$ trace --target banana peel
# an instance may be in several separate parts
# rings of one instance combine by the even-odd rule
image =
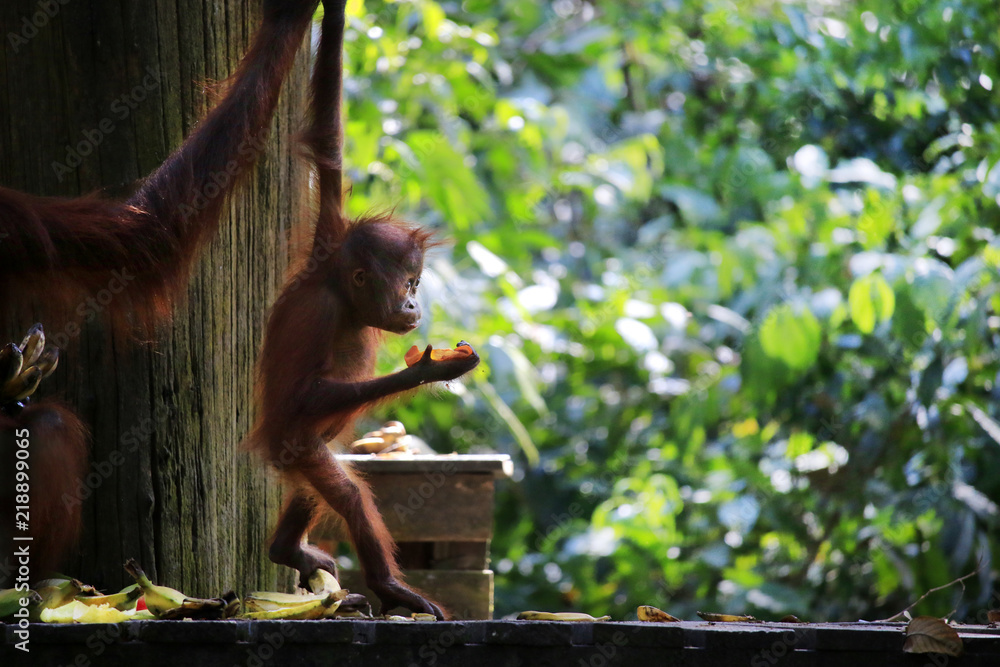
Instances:
[[[373,618],[372,609],[370,604],[365,596],[360,594],[348,594],[341,602],[340,607],[331,616],[335,618]]]
[[[248,611],[255,612],[272,612],[299,606],[308,603],[325,599],[330,594],[310,595],[299,595],[265,591],[251,592],[243,601]]]
[[[331,573],[323,569],[316,569],[309,577],[307,581],[309,587],[313,594],[331,593],[341,590],[341,586],[335,576]]]
[[[83,583],[77,579],[67,578],[52,578],[38,582],[35,589],[42,599],[40,610],[55,608],[67,605],[80,595],[101,595],[94,587]]]
[[[640,605],[637,609],[637,615],[639,620],[645,622],[679,622],[679,619],[653,606],[647,605]]]
[[[27,600],[27,606],[37,606],[43,601],[37,592],[31,590],[23,591],[15,589],[4,589],[0,591],[0,621],[6,618],[10,618],[22,608],[21,599]]]
[[[699,612],[698,610],[697,615],[703,619],[710,622],[720,622],[724,623],[735,622],[760,622],[752,616],[748,615],[739,615]]]
[[[135,608],[139,598],[143,593],[138,584],[134,584],[123,589],[118,593],[107,595],[77,595],[75,600],[89,606],[109,606],[122,611],[126,611]]]
[[[611,616],[594,617],[588,614],[579,612],[557,612],[523,611],[518,614],[517,620],[550,621],[587,622],[602,622],[611,620]]]
[[[343,598],[347,595],[346,591],[339,590],[329,593],[320,599],[314,599],[295,605],[287,606],[272,610],[260,611],[253,611],[243,614],[243,618],[251,620],[310,620],[322,618],[327,614],[336,610],[340,605]]]
[[[183,602],[178,606],[159,613],[156,617],[165,621],[174,621],[186,618],[198,620],[209,620],[225,618],[226,610],[229,606],[229,602],[222,598],[184,598]],[[155,615],[157,613],[149,608],[149,600],[146,599],[146,608]]]
[[[105,605],[88,605],[74,599],[70,603],[54,608],[48,608],[41,611],[40,618],[41,622],[62,624],[69,623],[116,623],[133,620],[134,611],[124,611]]]
[[[255,604],[264,608],[264,610],[298,605],[302,603],[325,598],[328,594],[295,594],[267,591],[257,591],[251,593],[244,599],[244,603],[249,604]]]
[[[244,600],[244,604],[249,612],[275,612],[317,601],[321,601],[331,594],[343,592],[339,600],[348,597],[348,591],[342,589],[333,574],[323,569],[317,569],[308,578],[307,583],[312,593],[302,594],[292,594],[269,591],[256,591],[249,594]]]
[[[244,601],[247,611],[243,618],[274,619],[286,618],[290,620],[314,617],[307,613],[317,602],[322,606],[324,602],[331,602],[314,618],[327,618],[340,617],[338,613],[344,601],[348,596],[348,590],[339,590],[327,593],[306,595],[295,595],[271,593],[264,593],[264,597],[257,597],[260,593],[251,594]],[[252,616],[248,614],[259,614],[260,616]],[[288,612],[291,616],[286,616],[284,612]]]

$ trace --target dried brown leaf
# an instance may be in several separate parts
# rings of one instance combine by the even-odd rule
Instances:
[[[935,653],[953,656],[961,656],[964,650],[963,643],[956,630],[939,618],[927,616],[921,616],[911,620],[906,629],[906,639],[902,651],[909,653]]]

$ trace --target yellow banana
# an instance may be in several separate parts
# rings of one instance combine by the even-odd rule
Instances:
[[[45,337],[42,325],[37,322],[28,332],[19,347],[23,357],[23,366],[26,367],[33,365],[40,355],[45,346]]]
[[[19,348],[13,343],[9,343],[0,350],[0,386],[4,385],[11,380],[19,375],[22,367],[23,356]]]
[[[58,347],[52,345],[48,345],[33,365],[41,370],[43,378],[47,377],[55,371],[58,365],[60,351]]]
[[[517,620],[553,621],[588,622],[600,622],[612,620],[610,616],[594,617],[586,613],[574,612],[559,612],[553,613],[549,612],[529,611],[525,611],[518,614]]]
[[[73,601],[76,596],[89,593],[97,593],[96,589],[75,579],[69,578],[54,578],[41,581],[36,585],[36,590],[42,599],[41,609],[49,609],[63,606]]]
[[[42,370],[37,367],[29,367],[21,373],[5,384],[1,392],[4,398],[11,400],[22,400],[30,396],[38,388],[43,376]]]
[[[637,613],[639,621],[652,622],[679,622],[679,619],[653,606],[646,605],[642,605],[637,608]]]
[[[339,583],[335,576],[331,573],[323,569],[317,569],[309,577],[308,582],[310,589],[314,594],[329,593],[341,590]]]
[[[158,617],[182,606],[187,598],[185,594],[170,587],[154,585],[145,574],[135,559],[129,559],[124,566],[131,576],[135,579],[145,598],[145,602],[148,610]]]
[[[410,615],[412,619],[417,622],[432,622],[437,621],[437,617],[433,614],[415,612]]]

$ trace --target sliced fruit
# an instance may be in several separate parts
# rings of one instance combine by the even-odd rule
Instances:
[[[472,353],[472,348],[467,344],[460,343],[455,349],[433,349],[429,358],[433,361],[441,361],[469,357]],[[424,351],[416,346],[412,346],[404,356],[404,360],[407,366],[413,366],[422,358]]]

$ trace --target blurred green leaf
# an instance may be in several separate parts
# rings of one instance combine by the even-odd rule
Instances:
[[[848,295],[848,300],[852,321],[862,333],[871,334],[874,330],[876,325],[891,318],[895,309],[895,296],[893,290],[882,276],[878,273],[873,273],[857,279],[851,286]]]
[[[760,334],[761,346],[768,355],[782,361],[791,368],[801,370],[808,368],[813,365],[818,357],[822,335],[819,323],[808,309],[796,309],[788,304],[782,304],[770,310],[761,327]]]

